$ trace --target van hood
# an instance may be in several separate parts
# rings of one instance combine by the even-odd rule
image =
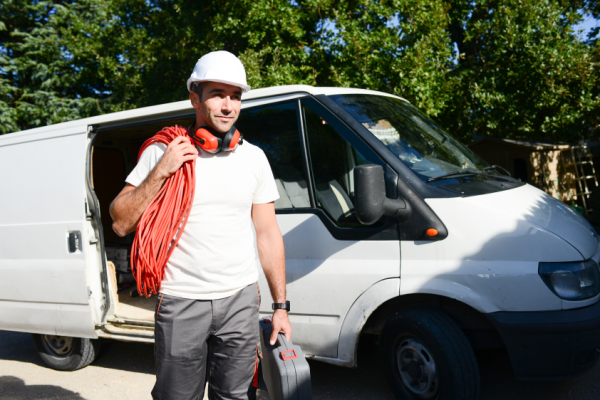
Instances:
[[[530,223],[550,232],[561,238],[570,244],[582,255],[583,259],[589,259],[594,255],[598,247],[598,235],[587,220],[568,206],[544,192],[528,184],[523,186],[502,192],[502,196],[491,196],[489,200],[495,203],[496,209],[504,214],[512,215],[518,218],[523,218]]]

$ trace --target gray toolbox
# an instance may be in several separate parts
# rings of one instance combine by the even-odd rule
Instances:
[[[278,334],[278,340],[273,347],[270,344],[270,339],[272,332],[271,318],[264,318],[259,321],[261,333],[260,337],[263,357],[261,362],[263,378],[266,384],[270,399],[273,400],[311,400],[312,396],[310,370],[308,363],[303,354],[301,348],[288,341],[283,334]]]

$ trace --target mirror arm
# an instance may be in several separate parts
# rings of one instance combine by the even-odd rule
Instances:
[[[401,198],[395,199],[384,198],[383,203],[383,213],[384,215],[398,219],[400,221],[404,221],[408,219],[412,213],[412,210],[409,203],[402,199]]]

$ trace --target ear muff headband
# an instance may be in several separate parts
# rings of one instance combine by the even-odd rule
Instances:
[[[236,149],[238,145],[243,143],[243,135],[233,126],[225,135],[222,140],[217,133],[209,126],[203,126],[197,129],[195,133],[191,135],[197,145],[205,151],[212,154],[215,154],[221,151],[232,151]]]

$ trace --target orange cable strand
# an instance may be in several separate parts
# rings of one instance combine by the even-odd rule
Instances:
[[[195,191],[195,160],[185,162],[174,174],[167,178],[162,187],[153,199],[142,215],[137,227],[131,253],[132,272],[136,280],[139,294],[148,297],[159,292],[166,264],[176,246],[187,223]],[[145,141],[140,150],[138,157],[138,161],[142,154],[151,144],[160,143],[167,145],[178,136],[189,136],[188,132],[184,127],[176,126],[174,127],[166,127],[151,138]]]

